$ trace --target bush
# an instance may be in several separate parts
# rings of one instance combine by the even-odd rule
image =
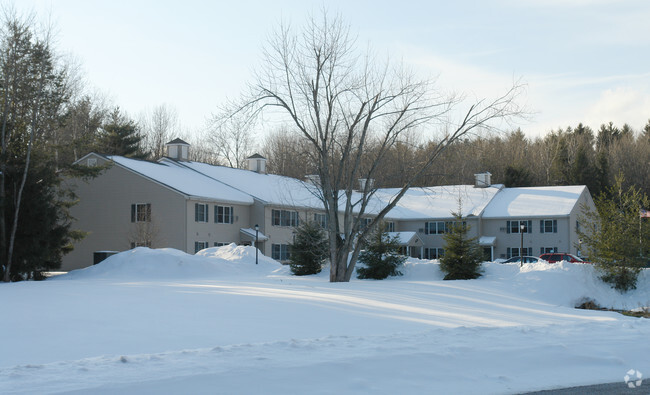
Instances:
[[[328,254],[328,244],[325,238],[325,233],[319,225],[313,222],[303,222],[297,229],[294,243],[290,244],[290,264],[291,272],[295,275],[310,275],[319,273],[322,269],[322,265]]]
[[[399,276],[403,274],[397,269],[407,258],[399,254],[400,247],[399,242],[397,237],[390,237],[387,231],[376,231],[366,243],[365,249],[359,255],[359,262],[366,266],[357,268],[357,277],[360,279],[375,279],[379,280],[384,279],[390,276]],[[379,228],[384,229],[380,224]]]

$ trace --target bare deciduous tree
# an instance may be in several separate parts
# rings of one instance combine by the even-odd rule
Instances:
[[[140,124],[144,138],[145,151],[150,152],[152,159],[157,160],[165,155],[165,144],[177,136],[180,131],[180,127],[177,112],[174,108],[170,107],[164,104],[152,108],[154,109],[149,112],[144,113],[140,118]]]
[[[236,168],[243,168],[246,164],[246,158],[253,153],[254,145],[254,141],[252,136],[254,125],[251,119],[238,115],[232,116],[232,110],[224,109],[221,115],[216,115],[212,117],[209,135],[209,140],[213,146],[213,150],[221,160],[231,167]]]
[[[449,145],[481,128],[490,128],[490,121],[506,119],[521,113],[514,100],[521,88],[517,84],[495,100],[478,100],[462,113],[459,122],[450,121],[462,98],[444,94],[430,81],[418,79],[402,67],[378,60],[369,55],[358,57],[354,40],[349,36],[349,28],[340,17],[330,18],[325,11],[321,20],[311,19],[303,30],[296,34],[287,25],[281,25],[266,49],[261,69],[238,112],[254,116],[269,110],[286,117],[292,126],[310,145],[315,154],[314,165],[321,182],[316,193],[322,201],[328,220],[329,255],[331,265],[330,282],[350,281],[361,247],[357,240],[367,236],[422,174],[430,168]],[[367,227],[360,219],[367,213],[376,189],[370,181],[357,191],[358,179],[374,179],[389,151],[408,131],[439,127],[442,133],[434,147],[412,173],[404,177],[396,194],[377,212],[373,212],[373,220]]]

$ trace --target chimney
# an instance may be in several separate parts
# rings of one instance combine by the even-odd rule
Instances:
[[[475,188],[486,188],[490,186],[491,184],[491,173],[487,172],[482,173],[474,174],[475,178]]]
[[[247,158],[248,164],[248,168],[251,172],[252,171],[256,172],[260,174],[266,174],[266,163],[267,159],[258,154],[255,154]]]
[[[374,187],[374,179],[370,178],[371,179],[361,178],[363,179],[358,179],[359,184],[359,188],[362,193],[365,189],[367,183],[368,185],[369,190],[372,190]]]
[[[167,143],[166,144],[166,155],[167,157],[181,161],[189,161],[189,147],[191,145],[179,138],[177,138]]]

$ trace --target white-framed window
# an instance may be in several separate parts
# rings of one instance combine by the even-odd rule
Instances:
[[[321,228],[325,229],[327,228],[328,220],[327,215],[323,213],[314,213],[314,222],[320,226]]]
[[[234,210],[232,206],[218,206],[218,205],[214,207],[214,219],[215,223],[230,224],[234,223]]]
[[[512,248],[508,247],[507,250],[507,258],[509,258],[521,256],[532,256],[532,247],[524,247],[522,251],[524,253],[520,255],[520,248],[518,247],[514,247]]]
[[[226,246],[232,243],[233,242],[214,242],[214,247],[219,247]]]
[[[288,244],[272,244],[272,258],[276,260],[283,261],[288,260],[290,257],[289,246]]]
[[[209,247],[209,243],[206,241],[195,241],[195,253],[197,253],[199,251]]]
[[[131,249],[133,249],[137,247],[151,247],[151,243],[148,241],[146,242],[131,242],[130,245]]]
[[[282,210],[272,209],[272,226],[290,226],[294,227],[299,226],[299,215],[297,211]]]
[[[507,222],[507,233],[513,233],[517,234],[520,233],[521,227],[523,224],[523,233],[532,233],[532,220],[511,220]]]
[[[540,250],[540,255],[546,253],[554,253],[558,252],[558,248],[556,247],[541,247]]]
[[[89,167],[93,167],[97,166],[97,159],[95,158],[88,158],[87,161],[87,166]]]
[[[439,259],[444,256],[444,248],[424,248],[424,259]]]
[[[425,222],[425,229],[424,227],[425,234],[444,234],[448,232],[451,223],[443,221],[434,221],[432,222]]]
[[[540,232],[543,233],[557,233],[557,220],[546,219],[544,220],[540,220]]]
[[[151,203],[137,203],[131,205],[131,222],[151,222]]]
[[[195,204],[195,222],[208,222],[208,204],[196,203]]]

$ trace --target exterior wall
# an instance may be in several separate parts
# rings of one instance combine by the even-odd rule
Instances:
[[[521,243],[521,233],[507,233],[507,221],[518,220],[532,220],[532,233],[523,233],[523,248],[532,248],[532,255],[539,256],[541,247],[556,247],[559,252],[575,252],[571,245],[572,233],[575,234],[575,229],[571,226],[569,216],[556,216],[554,217],[518,217],[496,218],[484,219],[482,226],[484,236],[492,236],[496,237],[496,243],[494,251],[494,258],[507,258],[507,248],[519,248]],[[548,219],[553,220],[557,220],[557,233],[540,233],[540,221]]]
[[[62,270],[72,270],[93,265],[93,252],[98,251],[122,251],[130,249],[139,225],[131,222],[131,205],[138,203],[151,203],[151,225],[153,230],[152,247],[168,247],[186,250],[186,222],[185,197],[179,193],[136,174],[117,165],[113,165],[98,177],[87,182],[77,179],[69,179],[66,183],[76,186],[76,192],[79,198],[79,203],[70,209],[72,216],[77,219],[72,228],[88,232],[87,236],[75,245],[74,250],[63,258]],[[97,164],[101,165],[107,163],[104,158],[97,156]]]
[[[187,230],[184,250],[189,253],[195,253],[195,242],[207,242],[209,247],[215,246],[215,243],[233,243],[240,244],[242,240],[241,228],[248,228],[255,225],[250,225],[250,206],[192,199],[187,199],[185,207],[187,222]],[[233,207],[233,224],[216,223],[215,213],[214,211],[216,206],[222,206]],[[208,208],[208,215],[207,222],[197,222],[195,216],[195,203],[207,204]]]
[[[448,222],[455,220],[452,217],[443,219],[433,218],[425,220],[422,219],[418,220],[408,220],[396,221],[395,230],[400,232],[405,231],[410,231],[417,232],[418,237],[422,240],[422,248],[445,248],[445,241],[442,234],[425,234],[424,230],[426,221],[427,222],[443,221]],[[466,222],[471,228],[468,235],[470,237],[478,237],[479,222],[477,218],[465,218]]]
[[[595,203],[586,187],[585,190],[580,197],[576,205],[570,214],[570,222],[572,225],[572,230],[570,242],[571,242],[571,249],[570,253],[580,256],[584,255],[581,244],[581,241],[577,233],[577,229],[579,225],[580,219],[584,220],[583,218],[585,210],[596,211]]]

